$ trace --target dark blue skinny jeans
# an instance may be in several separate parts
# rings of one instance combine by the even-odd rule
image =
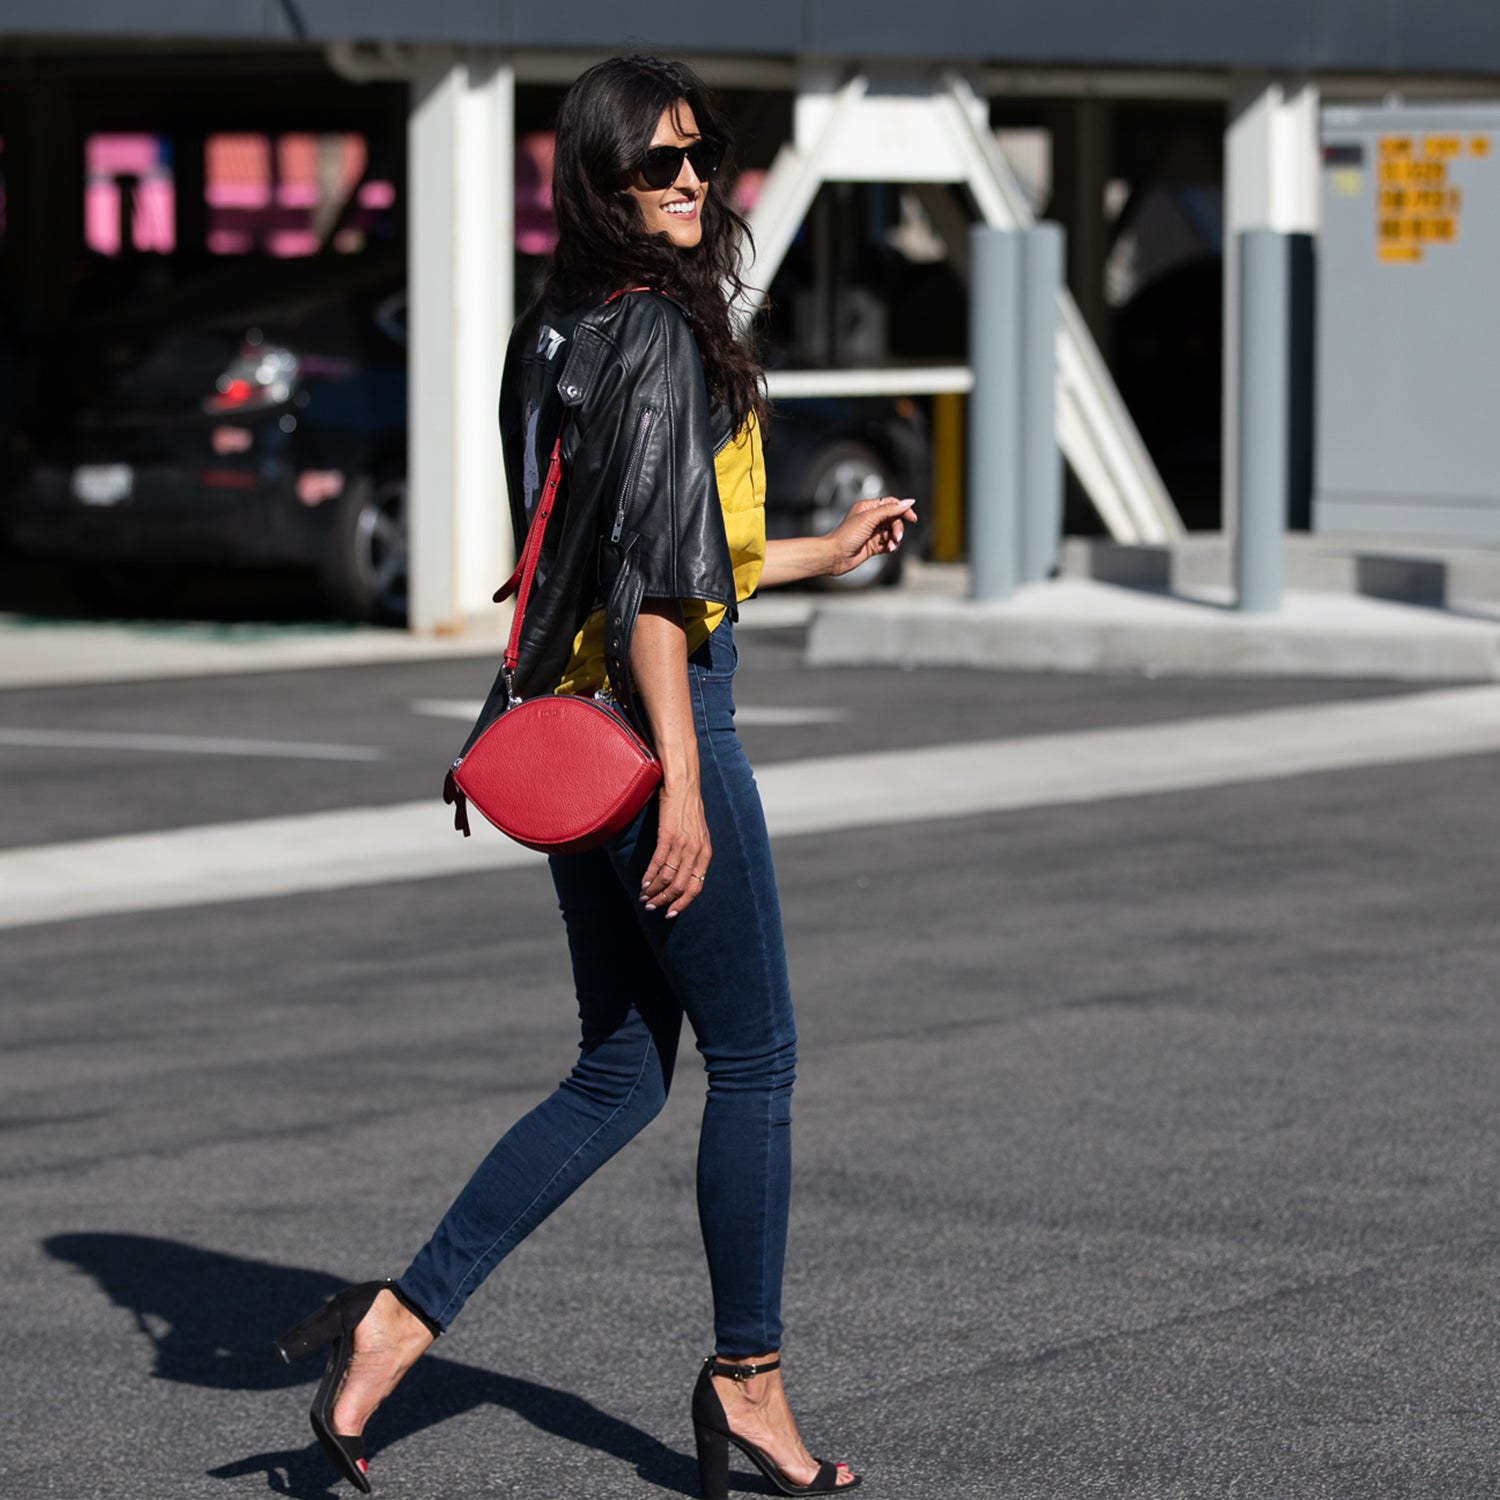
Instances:
[[[697,1199],[713,1294],[717,1353],[738,1358],[777,1349],[790,1187],[790,1108],[796,1046],[779,905],[764,819],[754,779],[733,727],[732,681],[737,655],[727,618],[688,662],[704,802],[714,855],[699,897],[676,919],[645,912],[636,895],[657,837],[655,799],[626,831],[601,849],[549,860],[567,931],[581,1020],[580,1055],[567,1080],[509,1130],[483,1161],[401,1279],[401,1288],[445,1330],[495,1265],[661,1110],[670,1087],[682,1019],[686,1015],[708,1073],[697,1165]]]

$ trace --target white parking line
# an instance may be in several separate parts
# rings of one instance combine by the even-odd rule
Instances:
[[[260,757],[347,761],[376,761],[385,758],[385,751],[374,747],[304,742],[288,742],[219,737],[203,737],[0,727],[0,745],[21,748],[43,748]]]
[[[483,706],[483,699],[419,699],[411,701],[410,712],[415,715],[474,722]]]
[[[792,727],[847,722],[851,716],[846,710],[828,708],[763,706],[736,704],[735,716],[737,724],[752,727]]]
[[[777,837],[988,814],[1027,808],[1236,784],[1342,769],[1500,752],[1500,687],[1481,687],[1121,728],[776,763],[757,773],[771,831]],[[476,837],[461,839],[440,800],[249,821],[0,852],[0,928],[96,915],[177,907],[515,867],[540,860],[474,818]]]
[[[846,722],[850,716],[847,710],[821,707],[786,707],[746,705],[736,705],[736,722],[743,726],[792,727]],[[414,715],[455,719],[472,723],[476,719],[483,705],[481,700],[419,699],[411,703],[410,710]]]

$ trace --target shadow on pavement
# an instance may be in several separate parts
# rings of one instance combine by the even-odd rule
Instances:
[[[153,1237],[111,1233],[69,1233],[42,1242],[48,1254],[89,1274],[116,1305],[130,1310],[156,1350],[156,1378],[218,1390],[267,1391],[310,1382],[322,1369],[317,1356],[289,1368],[275,1355],[270,1342],[344,1284],[321,1272],[282,1267]],[[478,1407],[497,1406],[511,1410],[540,1430],[633,1464],[640,1478],[672,1493],[697,1493],[696,1463],[646,1433],[567,1392],[430,1355],[421,1360],[383,1409],[370,1438],[372,1465],[384,1448],[428,1427]],[[302,1500],[317,1500],[339,1488],[326,1458],[311,1441],[308,1446],[247,1455],[208,1472],[225,1480],[263,1472],[270,1490]]]

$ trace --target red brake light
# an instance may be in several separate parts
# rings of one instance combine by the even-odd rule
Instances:
[[[280,405],[291,399],[301,373],[301,359],[289,349],[261,343],[259,332],[253,329],[236,357],[215,383],[215,393],[202,402],[204,410],[210,413]]]

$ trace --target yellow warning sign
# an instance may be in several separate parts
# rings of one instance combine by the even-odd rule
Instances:
[[[1428,135],[1417,141],[1405,136],[1382,137],[1377,145],[1379,157],[1376,230],[1377,254],[1381,262],[1412,263],[1422,260],[1425,247],[1452,243],[1458,238],[1462,191],[1450,184],[1450,167],[1464,155],[1466,144],[1469,156],[1485,156],[1489,150],[1489,137],[1474,135],[1466,142],[1457,135]]]

